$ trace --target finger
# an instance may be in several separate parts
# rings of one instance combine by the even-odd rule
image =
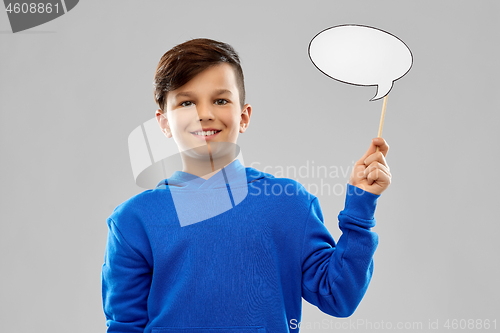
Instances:
[[[364,164],[367,166],[371,165],[372,163],[377,162],[383,165],[388,169],[390,169],[386,160],[382,152],[378,151],[380,152],[376,152],[369,156],[364,160]]]
[[[386,156],[389,150],[389,146],[385,140],[381,137],[376,137],[378,138],[374,138],[372,141],[376,147],[379,147],[379,151],[384,155],[384,157]],[[376,148],[375,149],[376,151]]]
[[[370,186],[371,185],[376,182],[377,183],[381,185],[384,184],[390,184],[391,180],[391,176],[387,174],[381,169],[375,168],[372,172],[368,173],[367,178],[367,182]]]
[[[368,173],[366,177],[367,181],[368,184],[371,185],[379,178],[379,174],[380,170],[378,169],[373,169],[372,171]]]
[[[358,164],[365,164],[365,160],[371,155],[377,152],[378,153],[376,150],[378,145],[379,149],[379,152],[385,157],[387,154],[389,149],[389,145],[387,143],[383,138],[379,137],[375,138],[373,138],[370,146],[366,152],[363,156],[358,162]]]
[[[389,168],[382,164],[378,162],[374,162],[368,166],[364,171],[364,177],[368,177],[366,176],[375,169],[380,169],[381,171],[389,176],[391,176],[391,174]]]
[[[368,156],[369,156],[376,152],[376,145],[374,144],[374,140],[376,139],[372,139],[370,146],[363,156],[356,162],[356,164],[360,164],[362,165],[366,164],[364,162]]]

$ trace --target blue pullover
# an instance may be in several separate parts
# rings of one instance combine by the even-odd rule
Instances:
[[[299,332],[298,324],[301,320],[302,297],[325,313],[337,317],[348,317],[354,312],[367,290],[373,271],[373,255],[378,243],[378,235],[369,229],[375,226],[374,213],[378,196],[347,183],[345,207],[338,215],[341,236],[336,244],[324,223],[318,198],[310,193],[297,181],[286,178],[278,178],[250,167],[245,167],[236,159],[207,180],[178,170],[169,178],[162,181],[154,188],[134,196],[117,206],[108,219],[108,235],[102,274],[102,297],[108,332],[185,333],[278,333]],[[182,227],[174,201],[190,191],[203,195],[207,202],[218,193],[229,193],[231,208],[215,216]],[[247,194],[238,204],[230,194],[236,189],[227,185],[227,180],[242,172],[247,175],[244,187]],[[192,209],[193,213],[200,207],[197,203]]]

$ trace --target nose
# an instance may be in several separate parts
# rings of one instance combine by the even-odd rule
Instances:
[[[214,116],[212,105],[208,105],[205,103],[201,104],[201,102],[197,107],[198,116],[200,120],[200,121],[209,120],[213,120]]]

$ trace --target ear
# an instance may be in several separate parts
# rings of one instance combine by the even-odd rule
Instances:
[[[157,109],[155,115],[162,131],[165,135],[168,138],[172,137],[171,131],[169,125],[166,113],[163,113],[161,109]]]
[[[250,104],[246,104],[243,108],[241,112],[240,129],[240,133],[244,133],[248,127],[249,126],[252,109],[251,105]]]

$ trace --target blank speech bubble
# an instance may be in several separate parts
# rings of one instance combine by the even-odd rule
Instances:
[[[392,88],[393,82],[404,76],[411,68],[413,60],[411,51],[403,41],[391,34],[382,30],[371,27],[358,25],[342,25],[326,29],[317,34],[310,42],[308,51],[310,59],[317,68],[326,75],[336,80],[354,85],[369,86],[377,85],[377,93],[370,101],[377,100],[386,96]]]

